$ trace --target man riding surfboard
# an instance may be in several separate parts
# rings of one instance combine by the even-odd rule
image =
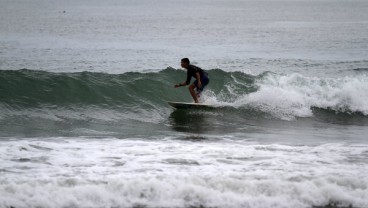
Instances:
[[[190,64],[190,62],[188,58],[184,58],[182,59],[181,60],[181,67],[187,69],[187,78],[185,82],[175,85],[175,89],[176,88],[183,86],[189,85],[192,77],[196,79],[189,87],[189,89],[190,93],[193,98],[195,103],[199,103],[198,99],[200,95],[204,88],[209,82],[208,74],[202,69],[196,66]],[[197,93],[196,94],[194,89],[196,89]]]

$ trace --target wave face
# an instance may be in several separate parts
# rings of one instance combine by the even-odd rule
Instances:
[[[128,110],[132,108],[149,109],[168,108],[165,100],[190,101],[189,93],[182,89],[174,89],[173,85],[185,79],[185,71],[169,69],[153,73],[137,73],[111,74],[87,72],[73,73],[53,73],[41,71],[24,70],[12,71],[0,71],[0,104],[8,109],[41,108],[50,108],[95,107],[112,109],[116,108]],[[346,113],[360,113],[368,116],[368,75],[361,75],[352,77],[334,78],[328,78],[306,77],[300,74],[283,75],[267,72],[255,76],[239,72],[225,72],[219,69],[209,70],[211,80],[204,97],[207,103],[218,105],[230,106],[236,108],[249,108],[281,116],[299,117],[312,116],[312,108],[316,107]]]
[[[177,76],[178,73],[169,73],[167,70],[160,73],[150,73],[146,74],[134,73],[128,73],[117,75],[90,72],[70,73],[52,73],[40,71],[22,70],[17,71],[1,71],[1,95],[0,99],[1,103],[21,107],[36,107],[48,105],[64,106],[77,105],[126,106],[139,104],[142,98],[146,102],[156,102],[166,96],[166,92],[161,89],[168,88],[169,83],[164,84],[173,77]]]
[[[161,101],[168,100],[185,100],[189,98],[188,93],[181,94],[173,88],[174,84],[181,82],[186,79],[184,71],[171,69],[167,69],[156,73],[140,73],[132,72],[121,74],[109,74],[88,72],[72,73],[53,73],[41,71],[24,70],[12,71],[0,71],[0,88],[1,92],[0,99],[1,104],[5,104],[20,108],[27,107],[54,106],[76,106],[91,105],[115,107],[129,107],[133,106],[143,108],[166,104]],[[237,91],[238,94],[250,93],[255,91],[254,84],[255,79],[253,76],[238,72],[227,73],[221,70],[211,70],[210,73],[214,78],[210,87],[211,91],[217,93],[226,90]]]

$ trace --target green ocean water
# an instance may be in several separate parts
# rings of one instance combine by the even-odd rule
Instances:
[[[0,71],[0,81],[1,132],[2,136],[82,136],[100,134],[124,138],[133,135],[160,136],[162,131],[171,134],[178,132],[202,133],[215,135],[221,132],[227,132],[234,135],[238,133],[244,134],[256,132],[260,133],[267,132],[269,127],[280,125],[281,130],[290,125],[296,128],[318,124],[329,125],[336,128],[340,125],[365,127],[368,123],[366,106],[355,106],[363,98],[353,94],[350,98],[346,99],[342,84],[349,85],[353,84],[355,88],[366,87],[365,80],[368,78],[364,75],[348,78],[344,81],[332,78],[309,78],[299,74],[287,75],[282,75],[270,72],[265,72],[257,76],[251,75],[241,72],[226,72],[220,69],[209,70],[210,83],[203,95],[206,103],[216,106],[214,110],[175,110],[168,105],[167,101],[192,102],[187,88],[176,89],[172,86],[186,78],[185,71],[169,68],[157,72],[144,73],[132,72],[120,74],[111,74],[87,72],[65,73],[56,73],[30,70]],[[273,90],[267,91],[271,86],[276,86]],[[322,93],[321,89],[331,90]],[[287,90],[288,95],[282,95]],[[262,130],[262,124],[267,128]]]

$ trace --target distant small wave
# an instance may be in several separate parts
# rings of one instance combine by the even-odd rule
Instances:
[[[355,68],[351,70],[356,71],[360,71],[358,72],[363,71],[365,71],[363,72],[368,71],[368,68]]]

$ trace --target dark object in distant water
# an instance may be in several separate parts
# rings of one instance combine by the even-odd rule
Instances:
[[[330,203],[330,204],[323,206],[314,206],[311,208],[355,208],[351,205],[347,206],[339,206],[335,203]]]

